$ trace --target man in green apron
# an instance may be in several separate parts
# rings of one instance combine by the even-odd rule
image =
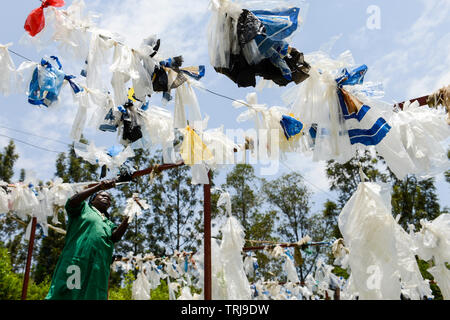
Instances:
[[[104,181],[99,184],[75,195],[67,201],[65,208],[68,215],[68,221],[65,245],[54,272],[49,292],[45,299],[60,300],[106,300],[108,292],[108,283],[114,243],[120,241],[128,226],[128,217],[125,218],[119,227],[109,220],[107,211],[111,204],[111,196],[105,190],[115,187],[115,181]]]

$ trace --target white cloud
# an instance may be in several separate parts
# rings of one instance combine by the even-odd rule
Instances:
[[[400,35],[398,39],[401,42],[408,45],[422,43],[430,39],[430,36],[434,29],[440,26],[447,21],[450,13],[450,2],[447,0],[421,0],[421,2],[424,7],[422,11],[422,14],[408,30]]]
[[[395,49],[387,53],[375,62],[372,75],[376,78],[384,80],[384,84],[390,92],[395,92],[407,98],[413,98],[432,93],[441,87],[450,83],[450,29],[446,27],[450,10],[450,2],[446,0],[421,1],[423,8],[421,16],[409,26],[391,35],[394,40],[393,46]]]
[[[187,1],[181,0],[162,1],[154,0],[140,0],[116,1],[102,1],[101,6],[102,14],[99,25],[103,28],[116,32],[124,36],[127,40],[127,44],[133,47],[138,47],[143,39],[155,33],[161,40],[161,51],[169,56],[179,55],[182,54],[187,62],[193,64],[202,57],[204,58],[207,53],[206,28],[209,17],[208,5],[210,1],[202,0],[191,0]]]

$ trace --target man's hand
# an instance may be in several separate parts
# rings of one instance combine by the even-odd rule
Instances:
[[[108,190],[115,187],[116,185],[116,181],[114,180],[104,180],[106,181],[101,181],[98,186],[98,189],[101,190]]]

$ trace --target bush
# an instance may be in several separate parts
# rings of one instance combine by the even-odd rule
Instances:
[[[10,256],[6,248],[0,247],[0,300],[21,300],[21,294],[23,281],[21,277],[13,272],[11,262]]]
[[[7,249],[0,247],[0,300],[19,300],[21,299],[23,283],[23,275],[16,274],[12,270],[10,255]],[[27,295],[27,300],[40,300],[44,299],[47,294],[49,290],[50,285],[50,281],[48,278],[44,281],[38,285],[30,278]]]
[[[124,283],[124,287],[116,286],[110,288],[109,291],[109,295],[108,300],[132,300],[132,287],[133,283],[135,280],[135,278],[132,271],[129,271],[125,276]]]

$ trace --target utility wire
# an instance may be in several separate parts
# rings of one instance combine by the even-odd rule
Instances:
[[[39,135],[24,131],[0,125],[0,129],[1,128],[13,131],[24,134],[32,136],[37,137],[51,141],[59,143],[66,146],[70,146],[72,144],[65,142],[59,140],[44,136]]]
[[[6,135],[0,134],[0,137],[4,137],[10,139],[14,141],[19,142],[24,144],[41,150],[58,154],[62,153],[64,152],[51,150],[43,147],[42,147],[35,145],[19,139],[11,137]]]

